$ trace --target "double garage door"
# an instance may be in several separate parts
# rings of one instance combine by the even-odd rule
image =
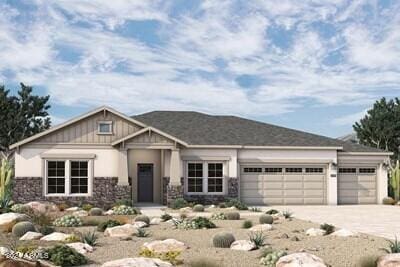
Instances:
[[[377,203],[377,182],[376,167],[354,167],[350,166],[348,167],[339,168],[338,183],[338,204],[372,204]]]
[[[327,195],[326,168],[325,166],[309,166],[305,167],[297,166],[267,166],[245,165],[241,166],[240,189],[240,194],[242,201],[248,204],[253,205],[321,205],[326,204]]]

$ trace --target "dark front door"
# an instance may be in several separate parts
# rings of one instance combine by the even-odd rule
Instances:
[[[137,168],[138,172],[137,178],[138,180],[138,202],[153,202],[153,164],[138,164]]]

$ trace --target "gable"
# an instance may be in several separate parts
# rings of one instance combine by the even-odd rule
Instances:
[[[125,145],[129,146],[130,145],[136,145],[138,144],[143,145],[141,144],[150,145],[174,145],[175,143],[174,141],[164,136],[153,131],[149,130],[131,138],[124,141]]]

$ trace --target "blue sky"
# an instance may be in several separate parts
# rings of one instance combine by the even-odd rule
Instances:
[[[352,123],[362,117],[375,100],[383,96],[390,97],[400,96],[400,0],[335,0],[225,1],[221,0],[209,1],[125,1],[121,0],[105,1],[96,0],[4,1],[0,1],[0,81],[15,94],[19,81],[34,86],[36,93],[51,95],[51,115],[55,124],[101,105],[109,105],[127,114],[135,114],[153,110],[193,110],[215,114],[232,114],[334,137],[352,132]]]

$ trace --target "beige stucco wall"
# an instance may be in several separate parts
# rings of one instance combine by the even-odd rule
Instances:
[[[321,160],[327,160],[325,162],[336,161],[337,155],[336,150],[308,150],[300,149],[296,150],[292,149],[288,150],[268,149],[240,149],[238,152],[238,160],[245,159],[258,159],[267,161],[271,159],[276,160],[281,159],[283,163],[288,159],[292,160],[293,159],[299,160],[303,159],[307,160],[311,160],[310,162],[311,164],[313,159],[320,161]]]
[[[138,198],[137,190],[138,186],[137,185],[137,167],[138,163],[151,163],[154,165],[153,188],[153,197],[155,203],[161,203],[161,184],[162,186],[161,179],[161,154],[160,150],[156,149],[130,149],[128,152],[128,161],[129,175],[132,179],[133,193],[133,201],[137,203],[137,196]]]

